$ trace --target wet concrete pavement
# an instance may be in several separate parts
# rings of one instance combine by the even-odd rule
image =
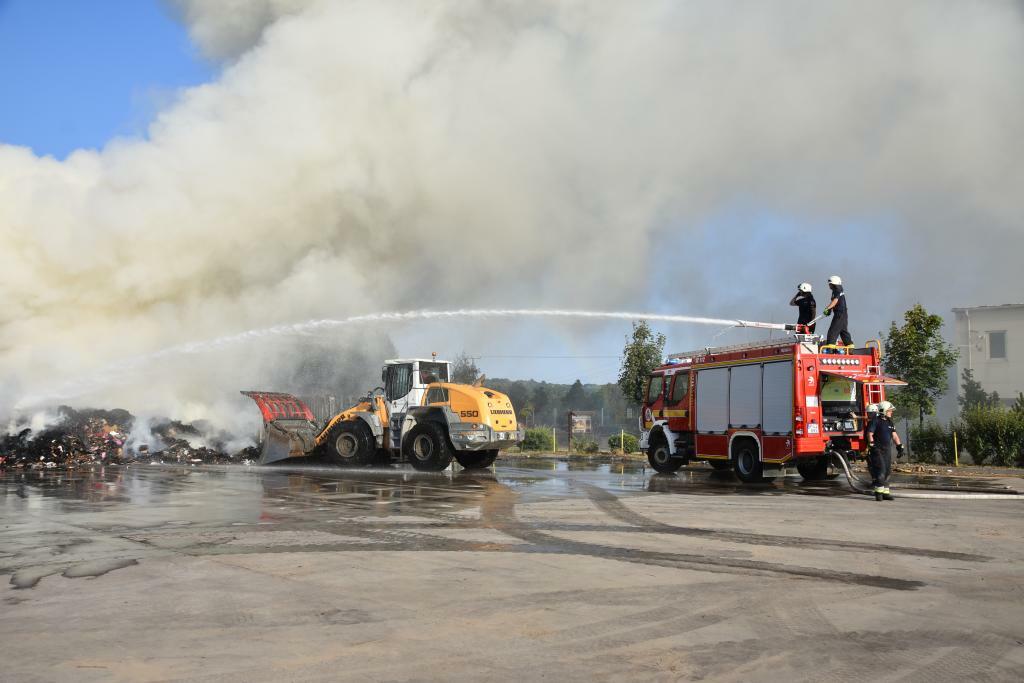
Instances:
[[[538,680],[849,680],[1024,679],[1024,501],[909,499],[881,504],[852,493],[840,481],[806,484],[795,478],[755,488],[697,466],[673,476],[655,475],[638,464],[505,460],[494,471],[425,474],[403,469],[349,471],[331,469],[123,467],[77,472],[0,473],[0,631],[2,680]],[[1006,486],[1006,479],[971,481],[971,487]],[[906,480],[905,486],[943,483],[926,479]]]

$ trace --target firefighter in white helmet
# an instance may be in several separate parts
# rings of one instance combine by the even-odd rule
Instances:
[[[797,325],[808,325],[814,318],[816,314],[816,302],[812,292],[812,287],[810,283],[805,282],[798,284],[798,290],[795,296],[790,300],[790,306],[799,306]],[[816,325],[812,324],[808,326],[808,332],[813,334]]]
[[[893,497],[888,486],[888,480],[891,473],[892,462],[891,449],[894,444],[899,454],[903,454],[903,446],[892,419],[893,404],[887,401],[883,401],[878,406],[879,414],[871,423],[867,431],[869,447],[868,458],[869,471],[872,477],[873,491],[876,501],[892,501]]]
[[[826,338],[826,344],[831,345],[841,338],[844,345],[852,346],[852,337],[848,330],[848,319],[847,304],[841,278],[837,275],[832,275],[828,280],[832,298],[823,311],[824,316],[833,316]]]

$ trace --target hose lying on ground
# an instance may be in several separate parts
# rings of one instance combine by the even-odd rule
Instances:
[[[962,489],[957,492],[949,492],[949,489],[937,488],[922,489],[928,492],[919,493],[909,492],[904,489],[900,490],[900,497],[911,498],[993,500],[995,499],[1008,500],[1021,499],[1017,491],[1013,490],[1008,490],[1004,492],[996,491],[986,491],[976,488],[972,489],[972,492],[967,492]],[[832,452],[833,459],[839,463],[844,472],[850,486],[856,492],[869,495],[874,494],[871,486],[862,480],[853,473],[846,459],[841,453]]]

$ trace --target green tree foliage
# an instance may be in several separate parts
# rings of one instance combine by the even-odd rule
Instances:
[[[1020,413],[1024,413],[1024,392],[1019,392],[1018,396],[1012,408],[1013,411]]]
[[[915,460],[919,462],[949,464],[954,463],[952,425],[948,428],[934,421],[929,421],[925,425],[911,428],[909,433]]]
[[[925,414],[933,414],[935,402],[946,390],[948,369],[955,363],[958,356],[957,350],[943,340],[941,333],[943,322],[941,316],[930,314],[918,303],[904,314],[904,324],[901,328],[892,322],[885,344],[884,365],[886,372],[906,381],[909,385],[893,393],[892,402],[906,413],[916,413],[919,421],[919,428],[923,428]]]
[[[469,356],[463,351],[456,358],[452,363],[451,370],[451,381],[455,383],[466,384],[471,384],[479,378],[481,373],[473,358]]]
[[[573,437],[572,442],[573,450],[578,453],[582,453],[591,454],[599,452],[599,446],[596,440],[593,439],[588,436],[583,436],[579,437]]]
[[[1024,463],[1024,412],[1005,409],[1000,405],[996,406],[970,408],[962,413],[962,432],[963,444],[971,455],[976,464],[990,464],[1002,466],[1012,466]]]
[[[534,427],[526,430],[524,440],[521,447],[523,451],[550,451],[552,447],[552,429],[545,427]]]
[[[642,403],[645,385],[650,372],[662,362],[666,337],[662,334],[654,334],[646,321],[641,320],[633,323],[632,338],[628,337],[623,350],[623,357],[618,379],[618,383],[626,399],[635,403]]]
[[[608,439],[609,448],[613,451],[620,451],[626,453],[634,453],[639,451],[639,439],[635,436],[626,432],[625,434],[615,434]]]
[[[541,383],[536,386],[533,392],[532,400],[535,419],[538,424],[546,424],[551,417],[551,391],[546,383]]]
[[[585,410],[586,396],[584,388],[581,381],[578,378],[570,387],[566,393],[563,400],[563,404],[567,410]]]
[[[958,396],[958,400],[962,413],[977,408],[984,408],[993,407],[1000,404],[1000,398],[997,392],[990,393],[986,392],[980,383],[974,378],[972,369],[964,368],[962,372],[962,393]]]

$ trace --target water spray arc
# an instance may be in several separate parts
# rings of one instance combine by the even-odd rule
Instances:
[[[793,330],[795,326],[786,324],[644,312],[571,310],[562,309],[459,309],[443,311],[423,310],[366,314],[334,319],[326,318],[254,329],[206,340],[175,345],[150,353],[127,358],[101,368],[88,375],[71,380],[51,391],[23,397],[15,404],[15,409],[26,409],[55,401],[72,399],[109,385],[114,381],[113,375],[123,376],[125,372],[137,370],[167,359],[210,352],[237,345],[272,338],[294,335],[307,335],[362,324],[447,319],[530,318],[609,320],[645,320],[661,322],[709,325],[730,328],[755,328],[777,330]]]

